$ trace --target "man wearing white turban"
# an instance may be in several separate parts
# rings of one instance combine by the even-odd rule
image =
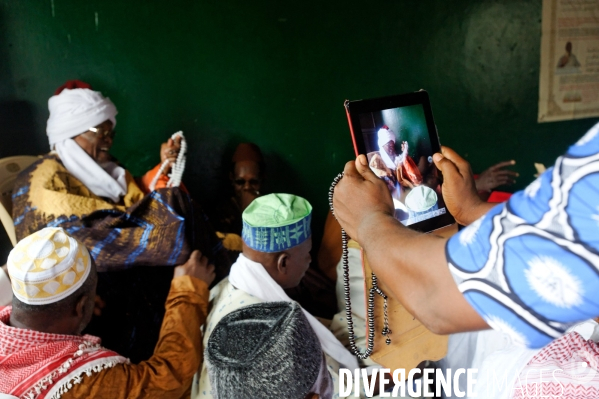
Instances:
[[[151,192],[145,183],[151,181],[160,168],[155,168],[138,181],[112,158],[109,152],[113,142],[117,110],[111,101],[85,83],[72,80],[56,91],[49,101],[50,116],[46,125],[51,151],[18,175],[13,192],[13,217],[17,236],[19,240],[47,226],[61,227],[87,246],[98,267],[99,275],[98,293],[107,304],[101,317],[90,324],[93,333],[100,336],[108,347],[137,361],[147,359],[156,343],[164,309],[163,305],[168,293],[168,282],[172,276],[173,266],[185,263],[193,250],[198,250],[216,266],[217,278],[222,279],[230,267],[228,256],[214,230],[198,205],[192,201],[184,187],[164,188],[169,177],[161,176],[155,190]],[[161,161],[176,159],[181,144],[170,140],[161,147]]]
[[[50,116],[47,122],[47,133],[51,150],[55,150],[67,170],[87,187],[91,192],[100,197],[107,198],[117,204],[127,192],[126,170],[115,163],[109,153],[113,138],[116,119],[117,109],[110,99],[104,96],[99,92],[91,90],[90,85],[77,81],[70,81],[55,92],[48,102]],[[161,162],[167,159],[175,161],[181,144],[171,139],[161,147]]]
[[[401,186],[412,188],[418,185],[422,184],[422,176],[417,166],[408,153],[409,149],[407,141],[401,142],[401,154],[396,154],[395,149],[396,137],[394,132],[385,125],[378,131],[378,141],[379,151],[373,154],[370,160],[370,167],[376,175],[384,179],[390,188],[395,188],[398,182]]]

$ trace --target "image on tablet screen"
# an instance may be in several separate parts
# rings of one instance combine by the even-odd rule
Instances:
[[[424,112],[422,105],[411,105],[403,107],[359,114],[359,118],[370,168],[378,176],[385,181],[391,193],[395,209],[395,217],[403,224],[407,226],[447,213],[442,197],[440,181],[438,170],[432,160],[432,150]]]

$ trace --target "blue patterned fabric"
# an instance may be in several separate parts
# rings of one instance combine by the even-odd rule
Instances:
[[[597,124],[558,160],[555,165],[540,176],[524,190],[513,195],[507,203],[498,205],[484,216],[448,240],[446,253],[450,268],[463,295],[492,328],[506,332],[517,342],[532,348],[541,347],[560,336],[573,324],[599,315],[599,124]]]
[[[308,201],[301,197],[295,195],[282,193],[273,193],[254,199],[242,214],[242,238],[246,245],[259,252],[272,253],[281,252],[301,244],[311,236],[311,227],[312,207]]]
[[[284,251],[302,243],[311,236],[311,219],[312,215],[311,213],[297,222],[286,226],[278,227],[251,227],[244,219],[242,234],[243,241],[251,248],[260,252],[273,253]]]

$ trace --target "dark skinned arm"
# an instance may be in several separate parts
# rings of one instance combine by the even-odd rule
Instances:
[[[433,154],[433,160],[438,169],[442,172],[444,180],[442,187],[442,194],[449,212],[453,215],[456,221],[463,226],[467,226],[481,217],[496,205],[482,200],[478,195],[478,189],[475,182],[470,164],[451,149],[447,147],[441,147],[441,153]]]
[[[143,399],[152,399],[156,398],[169,399],[189,398],[193,376],[202,364],[203,358],[203,348],[200,328],[205,321],[208,313],[209,292],[208,287],[215,278],[214,266],[209,264],[208,259],[195,249],[186,263],[175,268],[170,290],[165,306],[166,310],[157,345],[151,358],[138,364],[120,364],[90,375],[84,375],[81,382],[72,386],[61,398],[67,399],[80,398]]]
[[[395,298],[424,325],[433,332],[443,334],[484,329],[489,327],[461,294],[449,270],[445,254],[446,239],[430,234],[424,234],[408,229],[393,217],[394,209],[391,197],[386,185],[371,172],[364,156],[359,156],[355,162],[347,162],[345,169],[345,175],[335,189],[334,198],[335,215],[348,234],[361,244],[373,270]],[[444,147],[441,154],[435,154],[434,161],[444,176],[443,194],[448,209],[461,224],[469,224],[487,212],[493,205],[487,205],[478,197],[469,164],[451,150]]]
[[[497,187],[504,185],[511,185],[515,182],[515,178],[520,175],[516,172],[505,168],[509,166],[513,166],[516,162],[513,160],[500,162],[481,172],[475,182],[478,191],[484,191],[489,192]]]

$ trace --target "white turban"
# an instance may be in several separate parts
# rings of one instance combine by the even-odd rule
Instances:
[[[47,133],[51,149],[58,143],[86,132],[90,127],[94,127],[107,120],[112,121],[113,126],[117,124],[115,117],[117,113],[116,107],[109,98],[106,98],[99,92],[84,88],[76,88],[74,89],[64,89],[60,94],[52,96],[48,102],[48,106],[50,113],[47,123]]]
[[[379,129],[378,134],[378,145],[380,149],[386,144],[390,141],[396,142],[396,138],[394,132],[390,129],[385,126],[383,128]]]
[[[67,170],[84,184],[96,195],[108,198],[114,202],[118,202],[127,192],[126,173],[124,169],[113,162],[108,162],[102,165],[97,164],[72,138],[81,134],[107,120],[113,121],[113,128],[116,124],[116,108],[109,98],[105,98],[101,93],[85,88],[65,88],[58,94],[51,97],[48,102],[50,114],[47,124],[47,133],[51,149],[55,149]]]

